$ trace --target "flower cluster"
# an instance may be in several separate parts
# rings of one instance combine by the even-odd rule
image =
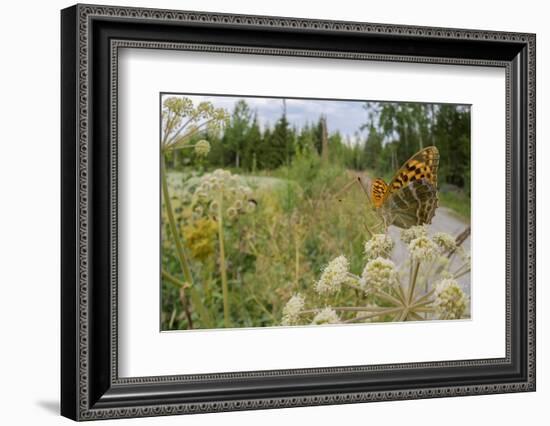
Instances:
[[[324,303],[324,309],[319,305],[304,309],[304,299],[300,296],[293,296],[283,310],[282,325],[355,323],[373,321],[406,321],[427,319],[455,319],[464,318],[469,305],[469,299],[456,280],[469,272],[469,261],[449,271],[456,256],[468,261],[468,255],[465,250],[451,235],[441,232],[429,235],[426,226],[416,226],[402,231],[401,238],[405,244],[406,252],[401,251],[395,255],[408,254],[399,265],[392,260],[394,242],[388,234],[376,234],[369,240],[364,243],[364,255],[365,261],[361,274],[357,275],[355,262],[351,263],[345,255],[340,255],[335,258],[322,269],[319,279],[313,283],[312,290],[316,293],[310,300]]]
[[[300,314],[304,307],[305,301],[303,297],[299,294],[294,294],[291,298],[287,303],[283,309],[282,325],[288,326],[298,324]]]
[[[427,237],[427,229],[425,225],[419,225],[417,226],[413,226],[407,229],[403,229],[401,232],[401,240],[406,244],[410,244],[412,240],[422,237]]]
[[[215,108],[211,102],[200,102],[195,106],[192,100],[186,97],[173,97],[166,98],[163,102],[162,114],[163,130],[162,145],[164,151],[190,147],[189,142],[202,131],[216,132],[228,121],[229,116],[226,110],[222,108]],[[207,155],[211,146],[205,144],[206,141],[199,141],[195,146],[195,152],[199,155]]]
[[[349,280],[349,261],[344,255],[340,255],[329,263],[324,269],[319,280],[316,282],[314,287],[318,294],[323,295],[330,295],[335,293],[340,289],[341,285]]]
[[[432,240],[440,247],[441,251],[446,252],[451,252],[457,249],[456,239],[447,233],[439,232],[432,235]]]
[[[369,261],[363,270],[360,282],[360,286],[365,290],[371,289],[377,291],[387,288],[393,287],[398,281],[398,274],[394,262],[388,259],[380,257]]]
[[[206,218],[200,218],[192,225],[185,226],[183,229],[183,234],[184,236],[193,258],[203,261],[207,259],[213,254],[215,249],[214,246],[215,237],[217,232],[217,225],[212,219]]]
[[[408,247],[412,258],[413,259],[418,262],[425,261],[429,261],[433,260],[437,258],[439,254],[439,250],[437,244],[431,239],[426,236],[421,236],[414,239],[410,242]]]
[[[194,148],[195,154],[201,157],[206,157],[209,153],[211,149],[210,143],[206,140],[199,140],[194,146]]]
[[[390,236],[385,234],[374,234],[371,239],[365,242],[364,249],[365,257],[367,261],[381,257],[384,258],[389,258],[394,247],[394,243]]]
[[[329,324],[336,324],[340,323],[340,319],[335,311],[331,307],[326,307],[319,311],[312,320],[312,324],[316,325]]]
[[[218,169],[213,172],[204,175],[194,193],[193,210],[196,216],[200,217],[204,215],[209,215],[215,218],[221,213],[225,213],[226,217],[230,219],[234,219],[243,214],[253,212],[256,207],[256,201],[252,199],[252,189],[247,185],[241,182],[242,179],[237,175],[233,175],[228,170]]]
[[[466,309],[467,301],[467,297],[455,279],[444,279],[438,283],[435,288],[435,300],[433,305],[438,316],[443,319],[458,319],[462,317]]]

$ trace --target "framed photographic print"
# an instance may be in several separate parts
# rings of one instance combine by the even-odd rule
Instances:
[[[533,34],[84,5],[62,10],[62,378],[61,413],[75,420],[132,417],[528,391],[535,391],[535,38]]]

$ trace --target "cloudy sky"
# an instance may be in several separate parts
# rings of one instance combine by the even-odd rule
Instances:
[[[316,123],[322,113],[327,117],[327,123],[329,134],[338,131],[345,137],[349,137],[353,141],[361,125],[367,121],[367,112],[364,108],[365,101],[320,100],[300,99],[286,99],[287,118],[290,124],[300,129],[308,123]],[[281,98],[267,98],[220,96],[208,96],[184,95],[193,100],[195,105],[203,101],[211,101],[215,107],[222,107],[231,113],[237,101],[244,99],[252,111],[256,111],[261,128],[272,127],[281,116],[283,111],[283,102]],[[175,96],[170,93],[164,96]]]

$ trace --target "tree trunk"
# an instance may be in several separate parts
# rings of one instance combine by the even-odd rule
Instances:
[[[323,116],[321,119],[321,131],[322,147],[321,156],[322,162],[327,163],[329,159],[329,153],[328,136],[326,120],[326,117]]]

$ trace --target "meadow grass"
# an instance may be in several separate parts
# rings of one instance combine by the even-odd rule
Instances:
[[[188,232],[186,239],[191,257],[190,261],[195,283],[195,290],[208,312],[208,325],[200,312],[192,309],[191,316],[193,328],[203,328],[207,326],[222,327],[229,323],[224,318],[224,281],[227,281],[226,312],[228,307],[231,327],[273,326],[279,324],[284,303],[297,291],[314,299],[318,297],[312,289],[315,280],[324,266],[336,255],[345,254],[350,260],[351,269],[360,274],[363,261],[363,244],[369,235],[367,229],[373,230],[381,224],[370,208],[365,195],[358,186],[354,186],[341,197],[334,197],[354,176],[341,167],[307,162],[280,169],[270,175],[240,175],[240,179],[252,188],[254,201],[258,204],[254,213],[245,215],[234,221],[224,221],[223,230],[224,245],[219,246],[219,233],[207,232],[195,236],[187,230],[197,228],[199,222],[193,218],[190,205],[191,194],[199,178],[179,172],[169,172],[167,178],[178,228],[183,233]],[[163,279],[162,300],[162,329],[186,329],[190,326],[185,304],[179,289],[167,279]],[[163,213],[163,267],[176,278],[180,273],[177,252],[169,235],[167,216]],[[226,274],[219,273],[221,263]]]
[[[448,208],[458,215],[462,219],[468,222],[470,221],[471,205],[470,197],[463,192],[455,191],[439,191],[439,202],[441,206]]]

